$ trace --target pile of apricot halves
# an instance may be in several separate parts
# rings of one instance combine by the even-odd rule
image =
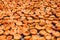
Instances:
[[[60,0],[0,0],[0,40],[60,40]]]

